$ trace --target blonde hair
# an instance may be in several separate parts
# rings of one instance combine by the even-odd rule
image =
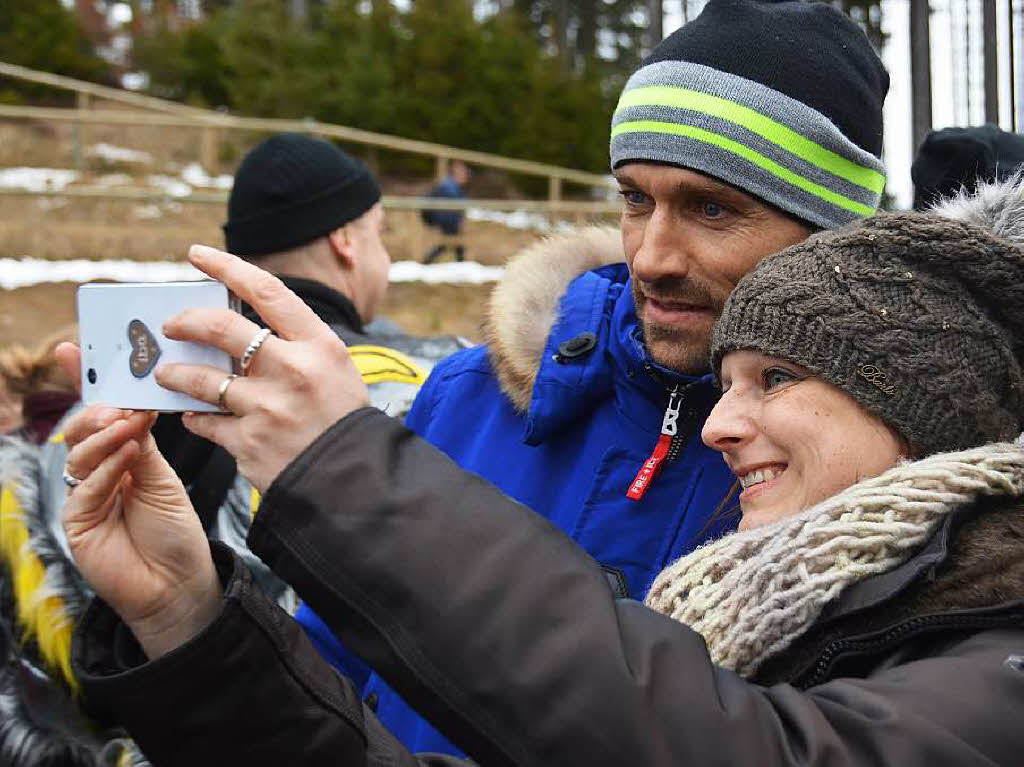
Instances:
[[[55,361],[53,352],[61,342],[77,340],[77,325],[72,324],[64,327],[45,338],[36,346],[29,348],[19,344],[14,344],[0,350],[0,382],[9,393],[18,398],[23,398],[36,393],[48,391],[67,393],[75,393],[75,386]]]

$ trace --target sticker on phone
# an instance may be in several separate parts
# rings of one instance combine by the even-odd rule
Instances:
[[[155,336],[141,320],[135,319],[128,324],[128,336],[131,347],[131,353],[129,359],[129,365],[132,375],[138,378],[144,378],[153,370],[161,354],[161,350]]]

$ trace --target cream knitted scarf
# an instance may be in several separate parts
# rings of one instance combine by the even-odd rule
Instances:
[[[766,658],[782,650],[813,625],[825,605],[850,584],[896,567],[924,544],[945,516],[981,496],[1024,494],[1024,450],[1020,439],[1015,443],[996,443],[955,453],[946,453],[899,465],[881,475],[860,482],[801,513],[769,525],[725,536],[696,550],[665,568],[656,578],[646,600],[648,606],[690,626],[704,637],[714,662],[749,678]]]

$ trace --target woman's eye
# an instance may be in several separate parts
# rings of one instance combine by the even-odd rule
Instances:
[[[782,368],[769,368],[763,371],[762,376],[765,391],[770,391],[784,384],[795,381],[800,380],[799,377],[790,371]]]

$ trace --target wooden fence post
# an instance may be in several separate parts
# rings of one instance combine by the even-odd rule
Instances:
[[[202,127],[200,154],[200,161],[204,169],[211,174],[215,174],[219,167],[219,132],[217,128],[210,126]]]
[[[72,166],[77,171],[82,171],[84,162],[84,148],[87,140],[85,124],[80,120],[76,120],[72,126]],[[76,100],[78,110],[87,112],[90,107],[90,95],[84,92],[78,92]]]
[[[562,194],[562,178],[549,175],[549,186],[548,193],[549,203],[555,203],[561,200]],[[556,216],[555,206],[551,205],[549,212],[549,218],[552,224],[554,224]]]
[[[554,176],[549,176],[549,192],[548,196],[550,202],[556,202],[562,200],[562,179]]]

